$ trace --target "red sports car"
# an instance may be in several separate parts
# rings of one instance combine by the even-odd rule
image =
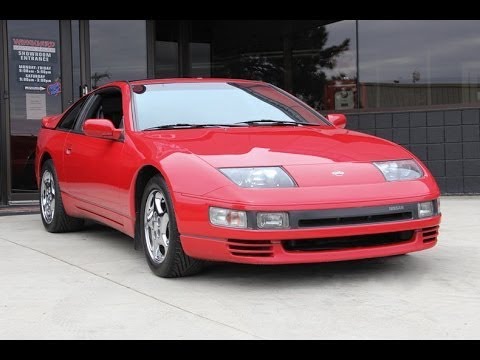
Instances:
[[[329,115],[325,118],[300,100],[280,89],[264,82],[227,79],[163,79],[110,83],[86,95],[62,114],[44,118],[37,142],[35,169],[40,192],[41,217],[47,231],[60,232],[80,229],[84,219],[92,219],[117,229],[134,238],[135,247],[144,249],[148,264],[154,273],[163,277],[187,276],[198,272],[206,260],[258,264],[312,263],[389,256],[427,249],[436,244],[440,219],[438,186],[427,168],[409,151],[386,140],[345,129],[345,115]]]

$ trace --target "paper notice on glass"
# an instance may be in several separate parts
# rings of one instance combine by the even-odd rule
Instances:
[[[39,120],[46,115],[46,94],[38,94],[26,93],[26,115],[27,119]]]

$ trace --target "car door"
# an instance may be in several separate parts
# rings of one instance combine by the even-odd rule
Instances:
[[[41,157],[40,149],[44,149],[52,159],[57,175],[60,188],[63,194],[65,191],[64,165],[63,167],[64,159],[64,145],[69,132],[73,129],[75,123],[85,103],[86,98],[82,98],[70,107],[61,118],[54,132],[49,131],[49,136],[44,138],[40,136],[37,140],[36,148],[36,152]],[[41,166],[40,161],[40,157],[37,157],[35,166]],[[36,169],[37,174],[40,174],[41,168]],[[45,131],[43,128],[41,132]]]
[[[124,147],[123,138],[116,140],[105,139],[88,136],[83,133],[82,126],[87,119],[94,118],[101,118],[108,119],[115,123],[116,127],[123,126],[122,115],[117,112],[114,117],[111,107],[108,109],[106,100],[116,94],[119,98],[117,108],[123,109],[121,91],[118,87],[108,87],[93,93],[88,100],[73,130],[66,138],[64,153],[64,173],[66,181],[65,191],[75,198],[82,210],[121,224],[122,220],[117,215],[128,216],[128,209],[123,202],[125,189],[122,189],[121,176],[123,167],[122,158]]]

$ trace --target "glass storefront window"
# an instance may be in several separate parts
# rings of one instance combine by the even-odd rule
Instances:
[[[191,27],[191,31],[189,44],[190,64],[190,73],[192,77],[211,77],[211,67],[212,35],[212,23],[208,21],[193,21]]]
[[[393,108],[422,108],[453,104],[478,104],[480,100],[480,63],[478,59],[478,35],[480,31],[480,22],[475,20],[377,20],[359,20],[359,74],[361,98],[360,103],[362,108],[388,109]]]
[[[155,47],[155,78],[170,78],[179,76],[179,39],[180,21],[174,21],[163,20],[156,22]]]
[[[343,20],[324,25],[318,21],[296,21],[293,28],[293,93],[318,110],[347,110],[356,108],[357,96],[356,45],[355,20]]]
[[[89,20],[90,46],[91,76],[92,88],[96,88],[99,86],[114,80],[129,80],[147,78],[147,67],[146,24],[145,20]]]
[[[299,97],[313,107],[320,110],[349,109],[354,108],[356,103],[356,52],[355,21],[347,20],[331,23],[324,21],[252,20],[238,21],[227,21],[199,20],[191,22],[190,37],[190,72],[191,76],[240,78],[266,81],[282,88]]]

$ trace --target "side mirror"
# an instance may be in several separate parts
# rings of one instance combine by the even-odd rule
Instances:
[[[343,114],[330,114],[326,116],[328,117],[327,118],[335,127],[340,128],[345,128],[347,122],[346,120],[346,116]]]
[[[46,116],[42,118],[41,122],[41,126],[44,128],[51,129],[55,129],[61,117],[60,115],[49,115],[51,116]]]
[[[111,121],[106,119],[87,119],[83,125],[83,132],[88,136],[99,138],[114,140],[119,140],[122,134],[122,129],[116,129]]]

